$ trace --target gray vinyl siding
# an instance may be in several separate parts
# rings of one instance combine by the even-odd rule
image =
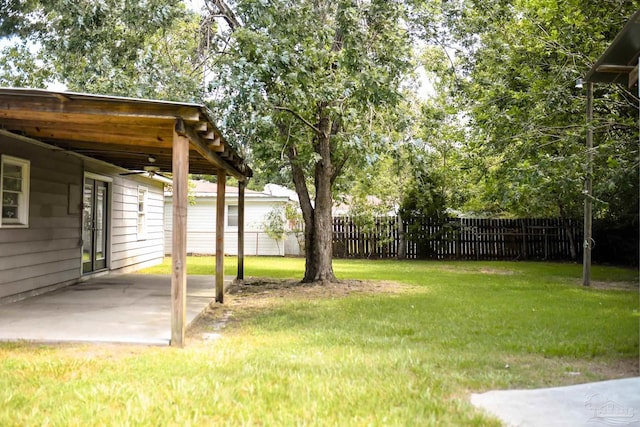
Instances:
[[[77,280],[80,274],[81,262],[81,212],[69,213],[68,194],[70,188],[80,188],[82,181],[82,160],[68,154],[45,149],[0,135],[0,153],[28,160],[30,164],[29,228],[0,228],[0,298],[58,284]]]
[[[69,191],[78,191],[76,198],[80,201],[85,171],[110,178],[109,191],[111,199],[108,268],[122,272],[160,263],[163,257],[163,215],[164,207],[162,183],[138,176],[124,177],[119,175],[120,169],[107,164],[38,146],[0,134],[0,153],[30,161],[29,228],[0,228],[0,298],[57,287],[76,282],[82,277],[81,261],[82,253],[82,206],[69,207]],[[144,240],[139,240],[137,234],[137,193],[139,185],[148,188],[147,219],[148,231]]]
[[[118,185],[114,184],[114,191],[112,256],[111,269],[131,269],[139,267],[156,264],[162,261],[163,255],[163,227],[162,223],[164,210],[163,197],[163,184],[145,182],[140,183],[129,180],[119,180]],[[143,237],[137,235],[138,203],[138,186],[146,187],[147,191],[147,206],[146,232]]]

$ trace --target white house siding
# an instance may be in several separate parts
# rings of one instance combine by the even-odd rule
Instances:
[[[110,189],[111,199],[111,252],[107,263],[110,269],[123,271],[161,262],[163,256],[162,237],[163,199],[162,184],[143,178],[135,177],[128,179],[118,175],[119,169],[109,165],[63,152],[29,143],[0,133],[0,154],[30,160],[29,226],[25,228],[0,228],[0,298],[31,294],[73,283],[81,279],[82,241],[82,210],[80,206],[70,206],[69,198],[70,192],[78,191],[73,196],[80,203],[82,196],[84,172],[100,174],[113,179]],[[137,241],[136,234],[137,217],[130,215],[133,211],[137,212],[137,203],[124,203],[125,195],[137,194],[138,183],[149,188],[149,232],[145,241]]]
[[[244,251],[245,255],[280,256],[285,256],[285,247],[284,240],[278,242],[267,235],[263,228],[264,221],[269,212],[278,206],[284,206],[285,201],[272,198],[256,199],[245,198],[245,238]],[[187,223],[187,252],[198,254],[214,254],[216,241],[215,229],[216,225],[216,199],[212,197],[196,197],[195,204],[188,206]],[[238,231],[237,227],[229,227],[227,218],[228,206],[238,204],[236,197],[226,199],[225,214],[225,236],[224,240],[225,254],[230,255],[237,255],[238,242],[237,244]],[[165,254],[171,255],[172,211],[172,202],[171,197],[167,197],[165,207]]]

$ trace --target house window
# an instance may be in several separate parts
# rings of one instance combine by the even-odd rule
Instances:
[[[138,240],[146,239],[147,223],[147,199],[148,189],[145,187],[138,187],[138,206],[137,229],[137,236]]]
[[[3,155],[1,158],[1,163],[0,174],[2,178],[0,182],[1,204],[2,218],[0,226],[5,227],[27,227],[29,214],[29,193],[30,171],[30,161]]]
[[[229,205],[227,211],[227,225],[230,227],[237,227],[239,222],[238,217],[238,206],[236,205]]]

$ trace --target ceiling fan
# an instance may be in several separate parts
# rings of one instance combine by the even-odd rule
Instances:
[[[160,173],[160,167],[152,164],[156,162],[156,158],[152,156],[148,156],[148,160],[150,164],[143,167],[143,170],[133,171],[119,174],[122,176],[142,174],[148,174],[149,177],[152,177],[156,175],[162,177],[166,179],[172,179]]]

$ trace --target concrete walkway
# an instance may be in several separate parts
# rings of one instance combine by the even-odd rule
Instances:
[[[168,345],[170,341],[171,325],[170,276],[162,275],[110,274],[14,303],[0,305],[0,341],[26,340],[40,342],[94,342],[133,343],[155,345]],[[187,280],[187,324],[193,321],[215,297],[215,276],[189,276]]]
[[[573,427],[588,426],[640,426],[640,377],[561,387],[529,390],[510,390],[492,391],[471,396],[472,404],[499,418],[508,426],[529,427],[542,427],[569,426]]]

